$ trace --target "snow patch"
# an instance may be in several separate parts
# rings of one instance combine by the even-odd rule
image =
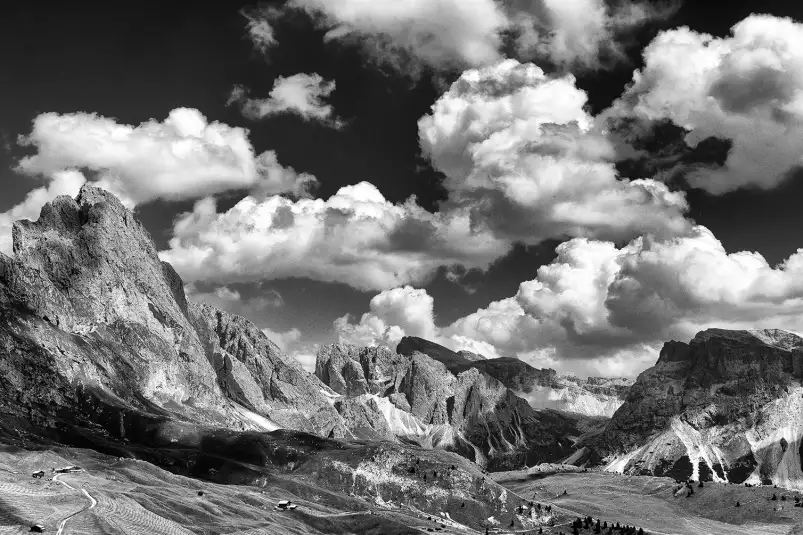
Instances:
[[[570,385],[560,388],[554,388],[547,386],[535,385],[531,391],[527,393],[519,391],[515,393],[526,400],[536,410],[551,409],[558,410],[591,416],[602,416],[610,418],[624,402],[617,397],[593,394],[576,385]]]
[[[231,403],[237,413],[248,421],[254,426],[254,430],[271,432],[281,428],[280,426],[271,420],[254,412],[249,410],[242,406],[236,403]]]

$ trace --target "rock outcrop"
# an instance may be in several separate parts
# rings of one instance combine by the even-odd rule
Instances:
[[[791,333],[778,330],[735,331],[710,329],[699,333],[689,344],[673,341],[665,344],[655,366],[642,373],[630,390],[626,400],[601,434],[590,441],[589,447],[606,458],[608,470],[639,474],[669,475],[683,480],[687,477],[757,483],[770,482],[786,487],[803,488],[803,472],[801,468],[801,436],[803,432],[803,339]]]
[[[287,358],[252,324],[208,306],[188,303],[181,279],[168,263],[161,262],[151,238],[131,213],[111,193],[86,185],[75,199],[63,196],[45,205],[37,222],[19,221],[13,227],[14,257],[0,256],[0,409],[40,430],[111,425],[107,432],[126,436],[137,433],[135,422],[143,418],[172,419],[238,429],[272,430],[283,426],[341,438],[348,434],[341,418],[322,391],[327,388]]]
[[[536,462],[557,460],[572,452],[571,438],[578,434],[571,421],[553,413],[536,411],[499,381],[470,365],[455,375],[443,362],[414,349],[402,355],[383,347],[361,348],[346,343],[323,346],[317,356],[316,373],[319,378],[348,402],[338,401],[335,406],[348,408],[340,412],[352,432],[365,436],[372,433],[386,434],[385,423],[395,437],[429,447],[441,448],[456,452],[491,469],[516,468]],[[375,413],[377,408],[384,417],[384,422],[366,431],[364,414]],[[445,354],[450,350],[426,341],[425,349]],[[355,404],[368,405],[355,413]]]
[[[467,352],[455,352],[432,342],[416,337],[404,337],[397,346],[397,352],[406,355],[422,353],[442,363],[455,375],[474,368],[498,380],[506,387],[529,402],[532,407],[538,410],[551,409],[589,417],[611,417],[623,402],[632,381],[618,378],[613,379],[599,378],[580,379],[572,376],[559,376],[554,369],[538,369],[516,358],[508,357],[489,359]]]

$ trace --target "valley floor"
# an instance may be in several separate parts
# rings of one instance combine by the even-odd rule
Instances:
[[[0,445],[0,535],[28,533],[33,524],[41,524],[47,533],[62,535],[223,535],[312,535],[323,534],[400,535],[430,533],[472,535],[485,533],[483,528],[462,526],[448,519],[398,505],[370,502],[358,496],[335,496],[323,489],[310,488],[300,480],[278,480],[263,487],[216,484],[175,475],[146,462],[101,455],[88,450],[62,448],[34,451]],[[708,483],[690,498],[673,496],[677,485],[668,478],[632,477],[597,472],[579,473],[560,473],[538,478],[527,478],[524,472],[493,474],[495,479],[526,501],[551,504],[556,514],[554,527],[543,526],[544,534],[571,533],[570,521],[581,515],[642,527],[652,535],[780,535],[790,533],[795,523],[803,523],[803,508],[794,508],[795,493],[769,487],[756,488]],[[535,534],[538,530],[506,529],[504,519],[489,531],[494,534],[517,533]],[[277,511],[274,505],[286,498],[299,506],[293,511]],[[58,475],[50,470],[76,464],[82,471]],[[43,478],[31,477],[38,470],[44,470]],[[774,492],[779,500],[770,500]],[[733,507],[738,499],[742,507]]]
[[[703,489],[693,485],[694,495],[688,498],[683,495],[675,497],[676,482],[668,478],[626,476],[599,472],[557,474],[538,479],[495,478],[502,484],[528,500],[552,503],[554,508],[575,516],[591,516],[605,521],[643,527],[647,533],[658,535],[784,535],[790,533],[797,524],[803,524],[803,508],[794,507],[794,497],[802,494],[771,487],[746,487],[739,485],[705,483]],[[774,502],[771,498],[773,493],[778,497]],[[738,500],[741,507],[734,507]]]

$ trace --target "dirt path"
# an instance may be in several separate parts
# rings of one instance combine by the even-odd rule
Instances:
[[[79,514],[92,509],[97,505],[97,500],[90,495],[85,489],[81,488],[79,489],[72,486],[66,482],[58,478],[65,474],[58,474],[53,477],[53,481],[61,484],[72,490],[82,492],[90,501],[89,506],[81,510],[76,512],[65,518],[59,523],[56,535],[62,535],[64,529],[66,525],[67,521]]]

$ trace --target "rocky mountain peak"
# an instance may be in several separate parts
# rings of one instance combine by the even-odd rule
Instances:
[[[759,483],[770,481],[785,483],[787,478],[800,479],[803,475],[798,448],[788,446],[799,443],[803,365],[803,339],[794,333],[776,329],[754,330],[707,329],[698,333],[688,344],[675,341],[664,344],[656,365],[642,373],[630,390],[627,399],[595,441],[601,454],[610,454],[608,468],[623,472],[698,478],[710,477],[737,482],[749,481]]]
[[[24,339],[26,350],[12,351],[4,363],[12,369],[29,369],[32,362],[41,364],[51,384],[44,387],[43,375],[34,378],[15,372],[15,382],[0,384],[0,389],[23,390],[47,400],[58,392],[62,399],[42,408],[42,418],[51,418],[50,412],[80,415],[74,408],[86,401],[87,385],[91,384],[93,399],[115,399],[116,410],[156,412],[187,420],[236,428],[268,430],[284,427],[341,437],[348,433],[318,379],[287,358],[258,328],[246,320],[206,305],[189,303],[180,277],[170,265],[160,260],[152,238],[131,212],[111,193],[86,184],[75,199],[62,195],[44,206],[37,221],[18,221],[13,226],[14,257],[0,256],[0,347],[18,348]]]
[[[156,248],[150,236],[129,210],[111,193],[85,184],[76,199],[62,195],[44,206],[37,221],[18,221],[13,225],[14,259],[5,259],[5,281],[13,294],[37,315],[68,331],[86,332],[121,319],[141,321],[150,317],[146,323],[165,337],[179,343],[178,339],[187,334],[186,299],[180,279],[172,267],[159,261]]]

